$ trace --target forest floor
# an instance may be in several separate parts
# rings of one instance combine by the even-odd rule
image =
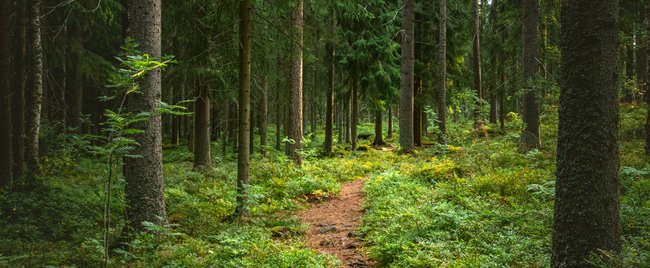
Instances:
[[[316,250],[320,253],[330,254],[336,256],[344,265],[344,267],[375,267],[375,263],[368,259],[363,246],[363,242],[359,240],[357,230],[360,224],[363,213],[363,195],[362,190],[364,183],[364,179],[357,179],[357,180],[343,184],[339,195],[322,203],[315,204],[305,210],[299,212],[299,216],[303,224],[310,225],[306,235],[306,242],[307,246]]]

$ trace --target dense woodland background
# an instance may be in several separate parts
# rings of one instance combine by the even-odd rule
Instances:
[[[361,227],[356,232],[371,260],[385,267],[585,267],[648,267],[650,262],[650,161],[650,112],[648,108],[650,1],[522,0],[287,1],[35,0],[2,0],[0,8],[0,267],[60,266],[65,267],[335,267],[343,264],[335,258],[304,246],[305,227],[294,215],[300,208],[335,197],[343,182],[364,178],[365,212]]]

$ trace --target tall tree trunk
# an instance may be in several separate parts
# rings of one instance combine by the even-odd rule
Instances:
[[[354,151],[357,149],[358,136],[357,129],[359,115],[358,104],[358,87],[359,83],[355,73],[353,76],[353,82],[351,96],[351,111],[350,126],[351,150]]]
[[[389,104],[388,110],[388,114],[387,131],[387,139],[388,139],[392,138],[393,130],[393,121],[392,119],[393,115],[392,108]]]
[[[417,74],[414,79],[414,97],[413,124],[413,134],[414,146],[422,146],[422,116],[421,118],[422,113],[422,109],[420,101],[422,98],[422,81]],[[416,51],[420,50],[416,44]]]
[[[616,256],[621,250],[619,155],[618,131],[619,127],[619,109],[617,97],[618,69],[617,59],[618,41],[618,1],[567,0],[562,1],[561,24],[562,32],[561,37],[562,69],[560,81],[559,120],[557,152],[557,181],[556,186],[551,267],[592,267],[585,261],[595,254],[607,259],[605,255]]]
[[[227,155],[229,138],[231,134],[230,131],[231,126],[230,128],[231,106],[230,101],[226,101],[224,104],[224,109],[225,109],[223,125],[224,125],[223,129],[224,129],[222,137],[222,156],[225,158]]]
[[[482,120],[480,113],[482,109],[482,104],[479,100],[483,99],[482,80],[481,58],[480,45],[480,17],[479,0],[472,0],[473,31],[473,46],[472,55],[473,53],[472,61],[474,80],[474,85],[479,101],[476,108],[475,113],[475,119],[477,123]]]
[[[240,53],[239,90],[239,138],[237,180],[237,196],[235,213],[235,217],[246,217],[248,214],[247,201],[248,203],[250,149],[250,145],[251,102],[251,27],[251,8],[252,10],[251,0],[242,0],[240,3]]]
[[[259,124],[260,136],[260,151],[262,156],[266,156],[267,150],[268,114],[268,79],[265,74],[262,80],[262,96],[260,106]]]
[[[447,136],[446,119],[447,115],[446,94],[446,79],[447,81],[446,72],[446,43],[447,38],[446,34],[447,16],[447,0],[440,0],[439,37],[439,53],[438,57],[439,63],[438,78],[439,76],[438,87],[438,119],[438,125],[440,132],[438,139],[438,143],[443,144],[447,144]]]
[[[303,18],[304,0],[297,0],[297,5],[294,11],[294,30],[295,40],[293,40],[293,44],[291,70],[291,125],[290,138],[295,142],[289,146],[289,149],[290,156],[297,166],[302,166],[302,139],[303,127],[302,123],[303,117],[302,111],[303,79]]]
[[[413,108],[414,102],[413,97],[414,73],[414,0],[404,0],[405,7],[403,12],[402,33],[401,60],[401,83],[399,123],[400,139],[399,137],[401,149],[405,152],[411,152],[414,148],[413,123]]]
[[[0,188],[11,184],[13,179],[13,167],[12,128],[11,94],[10,71],[10,62],[9,37],[9,29],[10,3],[7,1],[0,1],[0,129],[3,129],[0,132]]]
[[[377,110],[376,112],[375,110],[375,129],[374,127],[375,136],[372,145],[375,146],[380,146],[385,145],[385,143],[383,139],[383,121],[382,112],[381,110]]]
[[[634,52],[633,45],[631,44],[627,44],[626,47],[626,63],[625,61],[626,82],[629,81],[633,81],[634,77]],[[633,94],[634,94],[631,87],[625,86],[624,89],[625,89],[624,94],[622,101],[626,103],[631,103],[633,100]]]
[[[538,77],[539,69],[539,46],[538,42],[539,32],[539,0],[523,0],[523,20],[524,24],[523,43],[524,82],[526,85],[523,100],[522,118],[524,123],[524,128],[521,135],[521,149],[524,151],[532,150],[541,146],[540,137],[540,114],[537,93],[538,88],[535,84]]]
[[[208,170],[211,166],[211,157],[210,134],[210,119],[211,115],[210,102],[210,98],[207,86],[203,85],[198,85],[197,92],[197,98],[194,104],[195,109],[194,122],[194,170]]]
[[[25,154],[25,160],[28,171],[30,175],[38,175],[40,167],[39,164],[39,139],[41,111],[43,89],[42,85],[43,65],[43,57],[41,39],[41,33],[40,0],[31,0],[30,3],[30,55],[32,58],[32,63],[30,77],[29,98],[27,103],[28,113],[26,117]]]
[[[649,84],[646,87],[645,100],[648,105],[647,107],[646,128],[646,140],[645,151],[646,155],[650,155],[650,94],[648,91],[650,88]],[[645,39],[646,48],[650,48],[650,18],[647,14],[644,21],[646,29],[646,41]],[[646,52],[646,58],[644,59],[647,63],[646,64],[646,78],[650,77],[650,61],[650,56],[649,58]],[[650,0],[646,0],[645,5],[646,13],[650,12]]]
[[[506,108],[505,104],[506,84],[507,83],[506,79],[504,67],[504,59],[500,57],[499,64],[500,68],[498,68],[500,84],[498,92],[499,106],[499,119],[500,127],[501,131],[505,131],[505,120]]]
[[[637,37],[637,57],[636,61],[637,65],[637,79],[638,87],[641,92],[647,92],[646,87],[648,80],[648,64],[647,60],[648,56],[648,47],[644,39],[645,34],[638,34]],[[645,23],[647,16],[644,12],[639,12],[640,17],[639,21],[640,19],[642,28]]]
[[[151,114],[149,120],[133,124],[133,128],[145,131],[134,136],[135,141],[140,144],[132,150],[132,154],[141,156],[141,158],[125,158],[123,171],[126,184],[125,190],[126,204],[126,215],[134,232],[143,230],[142,222],[146,221],[160,225],[166,222],[162,160],[162,150],[161,117],[157,112],[161,98],[161,69],[154,69],[145,75],[140,82],[140,94],[131,94],[128,103],[128,110],[134,113],[146,112]],[[142,52],[157,58],[161,58],[161,0],[142,0],[132,2],[128,9],[130,21],[130,29],[132,36]]]
[[[26,0],[16,0],[16,30],[17,40],[15,49],[14,60],[15,77],[13,80],[12,113],[13,149],[14,165],[13,167],[14,177],[19,177],[23,175],[24,168],[25,128],[25,114],[26,80],[27,46],[27,28],[28,20]]]
[[[334,113],[337,119],[338,140],[337,141],[339,145],[340,145],[344,144],[345,140],[345,134],[346,130],[345,123],[345,110],[344,108],[345,104],[344,100],[341,99],[342,96],[339,94],[334,95],[336,96],[338,103],[337,108],[338,106],[338,112]],[[335,103],[336,105],[336,100]]]
[[[326,106],[326,123],[325,134],[324,151],[325,155],[331,155],[333,148],[333,135],[334,113],[334,67],[335,63],[334,61],[335,51],[334,42],[330,41],[328,45],[327,52],[328,57],[330,57],[328,60],[328,82]],[[331,27],[334,34],[336,25],[334,18]]]
[[[352,110],[351,108],[352,104],[352,100],[351,95],[349,97],[348,95],[344,105],[346,115],[344,119],[345,123],[345,142],[347,143],[351,143],[351,136],[352,122],[351,118],[352,116],[351,114]]]
[[[282,135],[282,110],[281,108],[283,107],[281,99],[281,81],[279,78],[276,83],[276,120],[275,124],[276,130],[275,128],[276,142],[276,150],[280,151],[282,146],[281,147]]]

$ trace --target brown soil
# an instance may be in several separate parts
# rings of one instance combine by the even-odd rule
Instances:
[[[360,223],[360,219],[363,214],[363,198],[362,189],[364,182],[363,180],[356,180],[342,185],[340,195],[324,203],[316,204],[305,210],[300,212],[299,215],[303,223],[309,225],[309,229],[306,235],[306,242],[308,246],[315,249],[319,252],[334,255],[345,265],[342,267],[375,267],[375,264],[366,257],[364,253],[363,242],[358,239],[356,231]]]

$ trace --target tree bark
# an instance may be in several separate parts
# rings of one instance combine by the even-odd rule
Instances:
[[[350,127],[351,149],[354,152],[357,148],[358,136],[357,129],[359,115],[358,106],[358,87],[359,83],[355,73],[353,76],[353,82],[351,96],[351,110]]]
[[[480,48],[480,17],[479,0],[472,0],[473,29],[473,40],[472,61],[474,80],[474,85],[479,101],[477,104],[475,112],[475,119],[477,123],[483,119],[480,116],[482,103],[479,100],[483,99],[482,80],[481,55]]]
[[[561,64],[563,68],[560,79],[559,121],[557,151],[557,179],[555,197],[552,255],[551,267],[593,267],[585,261],[593,254],[606,258],[602,252],[606,251],[615,256],[621,251],[620,203],[619,150],[618,134],[619,120],[619,108],[617,98],[618,66],[617,62],[618,38],[618,1],[566,0],[562,2],[561,23]]]
[[[26,69],[27,57],[27,28],[28,20],[26,0],[16,0],[16,30],[17,40],[15,49],[14,60],[15,77],[13,82],[12,111],[13,150],[14,164],[13,168],[14,176],[17,178],[23,175],[24,168],[25,128]]]
[[[438,143],[443,144],[447,144],[447,135],[446,120],[447,114],[446,95],[446,79],[447,81],[446,72],[446,42],[447,38],[446,36],[447,14],[447,0],[440,0],[439,39],[439,53],[438,58],[439,62],[438,66],[439,70],[438,77],[439,77],[438,86],[438,119],[438,125],[440,132],[438,139]]]
[[[281,102],[282,104],[281,97],[281,82],[279,78],[276,83],[276,120],[275,124],[276,130],[275,128],[276,142],[276,150],[280,151],[282,147],[281,145],[282,137],[282,111],[281,106],[282,108]],[[280,65],[278,62],[278,69],[280,69]]]
[[[302,110],[303,106],[302,100],[303,90],[303,18],[304,0],[297,0],[298,5],[296,7],[294,11],[294,35],[292,55],[291,80],[291,125],[290,138],[295,142],[289,146],[289,149],[290,156],[297,166],[302,166],[302,138],[303,128],[302,124],[303,118]]]
[[[251,11],[252,7],[251,0],[241,0],[240,5],[240,46],[239,97],[239,142],[238,155],[237,190],[235,217],[244,217],[248,216],[248,209],[247,205],[249,192],[249,182],[250,142],[251,104],[251,96],[250,92],[251,88]]]
[[[199,85],[197,89],[197,98],[194,104],[195,109],[194,120],[194,170],[208,170],[211,166],[211,157],[210,134],[210,119],[211,115],[210,102],[210,98],[207,86],[203,85]]]
[[[0,132],[0,188],[11,185],[13,178],[13,173],[12,120],[11,101],[10,64],[9,35],[9,29],[10,3],[7,1],[0,1],[0,129],[3,129]]]
[[[647,107],[646,126],[645,125],[646,131],[646,140],[645,151],[646,155],[650,155],[650,94],[648,91],[650,87],[646,85],[646,92],[644,96],[645,100],[648,105]],[[647,14],[644,21],[646,29],[646,41],[645,39],[646,48],[650,48],[650,18]],[[650,68],[647,67],[650,66],[650,56],[649,58],[646,52],[646,58],[644,59],[647,63],[646,64],[646,82],[648,77],[650,77]],[[650,0],[646,0],[645,5],[646,13],[650,12]]]
[[[262,156],[266,156],[267,150],[268,114],[268,79],[266,75],[262,78],[262,96],[260,106],[259,124],[260,136],[260,151]]]
[[[375,110],[375,129],[374,127],[375,136],[372,145],[375,146],[380,146],[385,145],[385,143],[383,139],[383,121],[382,112],[381,110],[377,110],[376,112]]]
[[[387,137],[388,139],[392,138],[393,128],[393,123],[392,116],[393,118],[392,108],[390,105],[388,108],[388,114],[387,131]]]
[[[333,41],[331,41],[328,46],[327,50],[328,60],[328,82],[326,106],[326,123],[325,134],[324,151],[325,155],[331,155],[333,148],[333,135],[334,113],[334,66],[335,64],[334,59],[335,53],[335,49]],[[332,31],[334,34],[336,25],[333,19],[332,26]]]
[[[142,156],[139,158],[124,158],[124,176],[126,183],[125,191],[126,207],[126,214],[132,230],[136,232],[143,230],[142,222],[150,222],[162,226],[166,221],[162,159],[161,115],[157,113],[161,99],[161,69],[154,69],[148,73],[139,81],[141,93],[137,94],[131,94],[128,100],[128,110],[133,113],[139,113],[143,112],[150,113],[151,117],[147,120],[133,124],[133,128],[145,131],[132,137],[140,144],[132,150],[132,154]],[[161,58],[161,0],[143,0],[130,3],[128,10],[131,34],[142,53],[146,53],[156,58]]]
[[[521,150],[526,151],[541,147],[540,136],[540,114],[537,93],[538,88],[535,84],[539,73],[539,45],[538,41],[539,33],[539,0],[522,0],[524,29],[523,36],[523,46],[524,82],[526,86],[524,91],[523,102],[522,117],[524,124],[524,128],[521,135]]]
[[[30,5],[30,55],[32,58],[32,62],[30,78],[29,97],[27,104],[27,108],[28,113],[26,117],[25,150],[25,159],[27,170],[31,176],[40,174],[39,147],[39,139],[43,89],[42,85],[43,65],[43,57],[41,39],[41,33],[40,0],[31,0]]]
[[[422,109],[420,101],[423,97],[422,86],[422,81],[417,74],[414,79],[414,97],[413,124],[413,134],[414,146],[422,146]],[[416,47],[416,51],[420,50]]]
[[[413,108],[414,102],[413,97],[414,75],[414,0],[404,0],[405,7],[403,12],[402,31],[401,64],[401,80],[399,125],[400,127],[400,142],[401,150],[408,153],[414,150],[413,121]]]

